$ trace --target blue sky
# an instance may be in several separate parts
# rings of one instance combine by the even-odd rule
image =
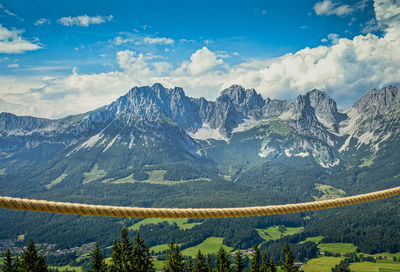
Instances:
[[[397,82],[399,74],[397,58],[391,65],[384,58],[381,64],[391,67],[391,74],[383,79],[364,81],[362,77],[371,77],[375,70],[368,71],[363,60],[375,63],[381,56],[364,57],[366,48],[375,52],[389,48],[397,54],[396,44],[398,39],[388,41],[388,33],[397,33],[397,25],[393,23],[399,4],[383,0],[335,1],[331,0],[303,1],[294,0],[290,1],[31,1],[0,1],[0,111],[10,111],[20,114],[30,114],[54,118],[92,109],[110,102],[134,85],[151,84],[158,80],[167,87],[182,86],[190,96],[204,96],[213,100],[222,88],[234,83],[242,84],[247,88],[255,88],[265,96],[290,99],[315,87],[323,89],[336,99],[342,107],[347,107],[369,88]],[[358,60],[362,58],[357,67],[345,68],[357,72],[358,78],[347,78],[348,71],[339,67],[352,65],[354,56]],[[313,63],[322,63],[316,73]],[[332,77],[336,77],[337,84],[332,81]]]

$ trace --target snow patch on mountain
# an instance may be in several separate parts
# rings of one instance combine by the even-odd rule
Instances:
[[[339,165],[340,161],[339,159],[335,159],[332,163],[328,162],[318,161],[319,165],[323,167],[324,168],[328,168],[333,167]]]
[[[116,141],[121,139],[121,136],[120,135],[116,135],[110,142],[107,146],[103,151],[104,152],[106,152],[108,149],[112,147],[112,146]]]
[[[76,152],[82,149],[89,149],[95,146],[97,142],[103,138],[104,136],[103,134],[99,133],[91,137],[86,141],[82,144],[74,149],[65,156],[67,157],[71,155],[71,154]]]
[[[285,151],[284,151],[286,156],[289,157],[291,157],[292,156],[291,151],[291,149],[285,149]]]
[[[276,149],[272,147],[269,147],[268,144],[270,142],[265,142],[267,143],[264,143],[260,149],[259,154],[258,152],[258,156],[264,158],[273,153],[277,150]]]
[[[251,128],[259,122],[255,119],[251,117],[247,117],[249,118],[242,120],[244,121],[237,126],[237,127],[232,130],[232,133],[241,132],[247,130]]]
[[[207,123],[203,123],[202,127],[198,129],[195,133],[189,133],[190,136],[195,139],[202,140],[212,139],[228,141],[228,138],[221,133],[218,129],[212,129]]]
[[[291,109],[287,111],[286,111],[281,114],[280,114],[278,118],[282,120],[286,120],[297,119],[298,115],[299,114],[297,114]]]
[[[302,158],[307,157],[309,156],[309,153],[307,152],[300,152],[296,154],[293,155],[299,157],[304,157]]]
[[[133,148],[134,144],[135,137],[131,132],[130,136],[130,140],[128,148],[131,149]]]

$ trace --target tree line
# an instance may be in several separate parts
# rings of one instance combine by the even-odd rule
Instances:
[[[252,272],[276,272],[277,268],[275,262],[265,254],[262,257],[258,245],[254,245],[253,250],[253,256],[248,266],[246,265],[244,253],[239,250],[234,254],[234,262],[231,262],[228,254],[222,246],[219,250],[216,256],[205,255],[199,250],[195,259],[189,258],[185,259],[178,245],[170,241],[162,271],[165,272],[241,272],[248,269]],[[114,240],[112,248],[111,260],[106,263],[103,253],[97,243],[91,258],[90,272],[155,272],[154,260],[150,253],[149,248],[144,242],[138,232],[132,244],[129,238],[127,229],[123,228],[121,232],[121,236],[120,240]],[[13,260],[10,250],[7,250],[4,262],[1,268],[1,272],[48,272],[52,271],[48,266],[43,255],[39,255],[32,238],[26,249],[21,256]],[[285,272],[294,272],[299,271],[294,262],[294,258],[288,243],[283,249],[284,258],[280,262],[280,271]]]

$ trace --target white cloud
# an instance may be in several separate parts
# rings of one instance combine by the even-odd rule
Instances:
[[[114,38],[114,44],[118,46],[126,43],[134,42],[134,39],[131,38],[127,38],[125,39],[120,36],[116,36],[118,37]]]
[[[146,44],[159,44],[170,45],[174,44],[174,40],[169,38],[162,37],[160,38],[156,37],[156,38],[145,37],[143,41]]]
[[[128,33],[122,33],[127,37],[118,36],[114,38],[113,43],[118,46],[124,44],[129,43],[133,43],[136,45],[144,45],[142,44],[151,45],[172,45],[176,42],[174,40],[170,38],[160,37],[151,37]]]
[[[215,68],[224,62],[223,61],[223,60],[219,58],[218,57],[215,53],[211,52],[207,47],[203,47],[203,48],[198,50],[194,53],[192,55],[190,59],[190,62],[184,62],[180,68],[180,71],[186,71],[192,75],[198,75],[209,71]]]
[[[334,44],[337,44],[339,41],[339,34],[335,33],[332,33],[328,35],[328,39],[332,41],[331,42]]]
[[[336,99],[341,107],[347,107],[369,88],[382,86],[400,81],[400,27],[396,18],[400,12],[392,13],[399,7],[389,0],[381,4],[383,0],[377,0],[374,7],[377,14],[376,19],[384,21],[387,26],[382,37],[373,34],[359,35],[349,39],[331,35],[331,40],[337,39],[335,44],[304,49],[274,59],[260,60],[248,60],[239,64],[229,65],[218,57],[218,53],[204,47],[194,52],[188,60],[184,61],[177,67],[151,56],[128,50],[120,51],[115,55],[120,69],[109,73],[89,74],[80,74],[76,70],[67,77],[59,78],[12,79],[0,77],[0,87],[1,107],[19,114],[31,114],[48,117],[60,117],[68,114],[85,112],[109,103],[125,93],[134,85],[151,85],[158,81],[167,87],[182,86],[189,96],[204,96],[210,99],[215,98],[220,90],[233,84],[240,84],[247,88],[254,88],[265,97],[291,99],[314,88],[325,90]]]
[[[35,26],[39,26],[45,24],[50,24],[51,22],[51,21],[45,18],[42,18],[38,20],[34,23]]]
[[[22,53],[26,51],[31,51],[36,50],[41,48],[42,47],[35,43],[33,43],[23,38],[21,35],[24,32],[21,30],[9,30],[0,24],[0,53],[10,54],[17,53]]]
[[[389,27],[393,27],[400,28],[400,2],[396,0],[389,1],[387,0],[375,0],[374,2],[374,6],[376,17],[376,19],[379,23]]]
[[[13,64],[8,64],[7,67],[10,68],[18,68],[19,66],[19,64],[17,63],[11,63]]]
[[[113,19],[113,15],[107,16],[102,16],[98,15],[93,17],[86,15],[80,15],[82,16],[71,17],[71,16],[59,18],[57,22],[65,26],[75,26],[73,25],[87,27],[92,24],[100,24],[104,23],[108,21],[112,21]]]
[[[353,12],[355,10],[351,6],[344,4],[335,3],[330,0],[325,0],[321,2],[317,2],[314,6],[314,10],[317,15],[333,15],[342,16],[347,15]]]
[[[24,19],[23,19],[16,14],[5,8],[4,7],[1,3],[0,5],[0,9],[4,11],[7,15],[14,17],[20,21],[24,21]]]

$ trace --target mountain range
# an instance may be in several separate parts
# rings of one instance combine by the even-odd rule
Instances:
[[[193,98],[186,96],[182,88],[168,89],[157,83],[152,86],[135,87],[112,103],[93,111],[56,120],[14,115],[9,113],[0,113],[0,167],[3,173],[9,173],[22,167],[32,166],[55,159],[69,160],[90,153],[96,153],[94,164],[113,154],[125,157],[124,167],[138,168],[147,165],[189,160],[195,162],[223,165],[223,159],[217,158],[214,151],[222,145],[225,151],[239,145],[251,144],[251,150],[247,150],[250,160],[255,162],[278,157],[310,157],[323,168],[339,166],[348,153],[363,148],[375,154],[384,142],[398,133],[400,94],[400,86],[387,86],[380,90],[372,89],[367,92],[347,110],[339,110],[335,101],[324,92],[319,90],[312,90],[304,95],[300,95],[293,101],[264,98],[253,89],[245,89],[237,84],[223,90],[215,101],[209,101],[203,98]]]

